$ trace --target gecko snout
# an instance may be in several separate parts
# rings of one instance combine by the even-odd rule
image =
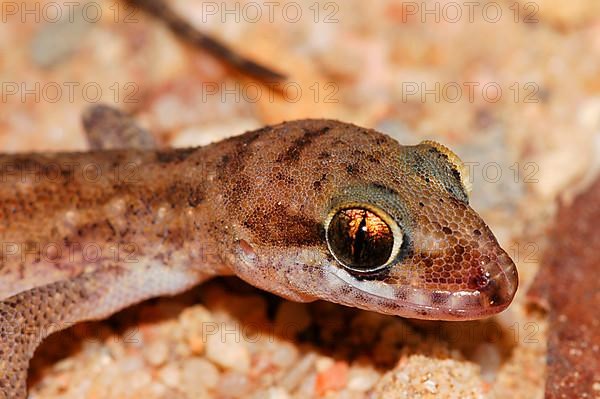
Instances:
[[[480,294],[480,303],[486,314],[495,314],[507,307],[511,302],[516,292],[518,285],[518,276],[516,266],[510,257],[500,248],[496,247],[494,252],[494,261],[490,261],[482,267],[482,274],[470,282]]]

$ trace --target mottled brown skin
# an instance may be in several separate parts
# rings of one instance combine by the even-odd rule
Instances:
[[[0,276],[0,391],[8,398],[23,398],[26,391],[25,382],[29,358],[44,336],[79,321],[102,318],[145,298],[178,293],[214,275],[234,274],[256,286],[299,302],[322,299],[384,313],[427,319],[461,320],[482,318],[506,309],[517,288],[516,268],[481,218],[469,207],[466,191],[460,180],[460,172],[444,152],[431,145],[405,146],[378,132],[331,120],[302,120],[265,128],[201,148],[158,151],[120,150],[81,153],[9,155],[1,156],[0,209],[0,236],[2,243],[16,243],[18,248],[50,248],[37,259],[4,246]],[[347,205],[362,206],[385,214],[401,228],[403,246],[387,268],[364,276],[346,271],[330,253],[325,237],[328,217],[335,208]],[[78,166],[57,168],[56,178],[48,179],[52,166],[74,164]],[[97,248],[102,256],[84,255],[81,248]],[[21,173],[33,169],[38,173]]]

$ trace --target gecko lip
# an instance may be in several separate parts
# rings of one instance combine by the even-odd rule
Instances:
[[[413,287],[405,287],[388,284],[378,281],[358,280],[344,270],[337,268],[328,269],[328,274],[335,276],[339,283],[343,284],[346,290],[351,289],[347,296],[352,298],[352,302],[348,302],[339,297],[340,302],[350,305],[389,314],[422,319],[443,320],[473,320],[488,317],[498,313],[507,308],[516,292],[518,281],[516,267],[510,258],[505,254],[492,264],[485,265],[485,270],[491,271],[488,283],[483,288],[476,290],[464,290],[458,291],[425,289]]]

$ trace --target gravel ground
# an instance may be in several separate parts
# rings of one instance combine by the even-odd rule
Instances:
[[[522,288],[508,311],[486,322],[430,323],[373,314],[326,303],[296,304],[262,293],[233,279],[219,279],[172,299],[155,299],[115,315],[107,321],[86,323],[53,336],[39,350],[32,364],[30,396],[33,398],[542,398],[547,323],[544,316],[525,307],[524,294],[542,259],[544,232],[555,211],[556,199],[568,201],[587,185],[597,170],[597,132],[600,126],[600,4],[590,1],[476,2],[472,13],[461,3],[429,2],[431,13],[425,12],[423,2],[345,0],[342,3],[308,0],[275,2],[272,21],[265,3],[241,2],[237,12],[235,2],[187,2],[182,0],[170,2],[199,28],[229,43],[235,49],[289,75],[289,82],[278,88],[261,85],[229,70],[207,53],[182,44],[159,22],[141,13],[131,14],[122,3],[102,0],[84,2],[74,10],[71,20],[52,21],[51,10],[38,5],[38,21],[21,7],[35,8],[35,2],[14,3],[19,8],[14,15],[4,11],[0,25],[0,81],[4,83],[0,108],[0,149],[4,151],[84,150],[86,147],[79,120],[83,108],[99,100],[133,113],[165,146],[201,145],[267,124],[302,117],[329,117],[383,130],[408,145],[426,138],[440,140],[472,164],[473,204],[517,263]],[[65,13],[68,8],[63,2],[53,2]],[[263,17],[257,19],[252,9],[261,8]],[[101,9],[101,18],[96,19],[92,9]],[[460,19],[452,8],[459,3]]]

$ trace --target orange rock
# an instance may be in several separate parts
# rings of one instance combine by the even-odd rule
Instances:
[[[327,392],[331,390],[339,390],[345,387],[347,383],[349,366],[346,362],[338,361],[326,370],[318,374],[316,378],[315,389],[317,396],[323,396]]]

